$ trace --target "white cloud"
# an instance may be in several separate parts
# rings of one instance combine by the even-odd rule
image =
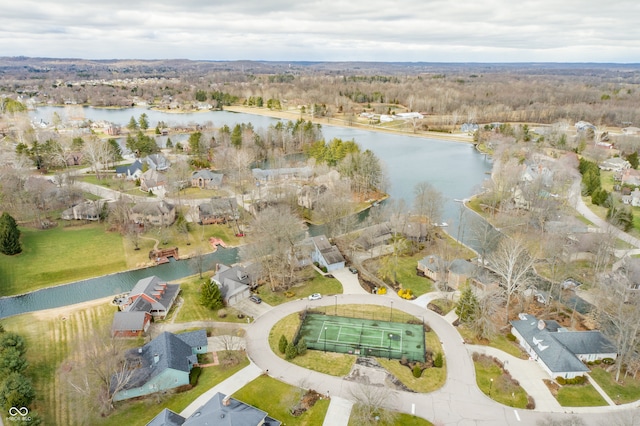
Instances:
[[[308,0],[238,0],[230,2],[212,2],[207,0],[107,1],[98,3],[75,0],[23,0],[3,6],[3,24],[0,28],[0,53],[11,56],[79,57],[88,58],[179,58],[225,60],[247,59],[287,60],[481,61],[486,62],[537,61],[640,62],[640,30],[634,19],[640,15],[640,2],[625,0],[605,3],[599,0],[529,0],[514,2],[510,0],[459,1],[431,0]]]

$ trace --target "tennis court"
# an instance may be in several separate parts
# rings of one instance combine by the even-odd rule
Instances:
[[[364,356],[372,356],[399,359],[403,356],[412,361],[425,361],[425,352],[424,329],[421,324],[413,324],[383,321],[309,313],[305,316],[300,328],[299,332],[294,341],[298,342],[300,338],[304,337],[308,349],[352,354]]]

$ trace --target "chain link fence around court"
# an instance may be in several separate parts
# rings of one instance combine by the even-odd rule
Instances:
[[[399,359],[403,357],[411,361],[425,361],[425,330],[423,324],[414,324],[338,316],[330,316],[316,313],[304,312],[301,317],[302,321],[294,340],[296,344],[304,337],[307,348],[316,350],[351,354],[363,356],[369,356]]]

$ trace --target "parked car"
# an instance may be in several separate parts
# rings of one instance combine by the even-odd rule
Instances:
[[[309,295],[308,299],[311,300],[318,300],[322,298],[322,295],[319,293],[316,293]]]
[[[257,304],[259,304],[263,301],[262,300],[259,296],[255,295],[251,295],[248,299]]]
[[[354,267],[349,267],[348,270],[353,274],[357,274],[358,272],[358,270]]]

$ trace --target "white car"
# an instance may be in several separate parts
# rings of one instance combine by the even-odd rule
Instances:
[[[322,295],[319,293],[315,293],[308,296],[309,301],[310,300],[318,300],[322,298]]]

